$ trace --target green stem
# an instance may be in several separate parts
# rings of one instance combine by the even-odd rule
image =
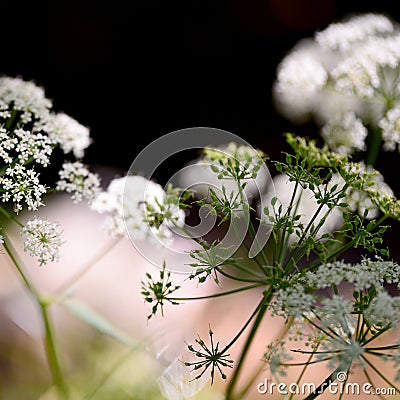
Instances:
[[[264,363],[260,361],[261,365],[257,368],[255,372],[247,382],[246,386],[241,390],[237,397],[240,399],[244,398],[248,391],[253,387],[254,383],[259,375],[265,367]],[[290,318],[281,331],[277,337],[277,341],[285,338],[294,322],[294,317],[290,317]]]
[[[39,302],[45,329],[45,346],[47,358],[50,368],[52,375],[54,385],[56,386],[62,399],[68,399],[68,391],[64,381],[63,375],[61,369],[54,338],[54,334],[52,324],[48,312],[47,304],[41,301]]]
[[[87,263],[78,273],[73,276],[62,285],[57,291],[61,295],[65,294],[68,290],[70,288],[76,283],[95,265],[106,255],[121,241],[122,237],[119,237],[113,241],[107,246],[106,246]]]
[[[379,155],[380,153],[382,141],[382,136],[381,131],[379,128],[378,130],[374,130],[372,131],[368,141],[368,149],[366,157],[366,164],[368,165],[375,166]]]
[[[273,293],[271,287],[264,295],[262,300],[257,308],[257,316],[250,331],[241,353],[240,358],[236,366],[227,388],[225,395],[225,400],[233,400],[235,397],[233,392],[237,383],[238,378],[245,359],[258,329],[268,308],[269,303],[272,299]]]
[[[4,215],[7,219],[9,219],[18,225],[18,226],[22,228],[24,225],[19,221],[5,209],[0,204],[0,213]]]
[[[33,296],[39,307],[45,331],[45,345],[46,355],[52,377],[53,384],[57,387],[60,397],[65,400],[68,400],[68,391],[64,381],[57,353],[52,326],[47,308],[49,304],[41,296],[37,290],[27,277],[21,266],[22,262],[17,260],[16,253],[10,241],[6,237],[4,240],[3,246],[23,281],[26,287]]]
[[[250,285],[239,288],[229,291],[216,293],[211,295],[201,296],[197,297],[181,298],[174,298],[176,297],[169,298],[168,296],[167,300],[174,301],[184,301],[199,300],[215,298],[233,294],[259,287],[264,286],[263,284],[253,284],[255,285]]]
[[[305,400],[312,400],[314,399],[324,392],[329,386],[329,385],[337,379],[337,375],[338,373],[343,371],[343,367],[339,367],[333,371],[316,389],[316,390],[304,399]]]

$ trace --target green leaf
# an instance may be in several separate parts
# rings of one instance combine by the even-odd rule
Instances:
[[[106,335],[112,338],[120,343],[128,346],[133,347],[138,346],[127,334],[121,331],[110,322],[87,305],[77,300],[68,299],[62,303],[69,312],[87,324],[101,333]]]

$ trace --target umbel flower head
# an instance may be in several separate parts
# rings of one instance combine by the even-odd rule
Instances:
[[[295,122],[302,122],[313,116],[321,127],[321,135],[332,150],[345,154],[350,154],[366,150],[367,131],[383,131],[378,135],[383,141],[383,149],[390,152],[400,145],[400,121],[399,117],[400,97],[399,77],[400,65],[400,32],[394,22],[384,15],[372,14],[355,16],[330,25],[326,29],[315,33],[314,37],[302,40],[287,54],[278,66],[277,77],[273,90],[276,103],[281,113]]]
[[[63,113],[56,114],[52,109],[52,102],[46,98],[44,90],[33,82],[28,82],[18,78],[0,77],[0,182],[1,202],[12,205],[16,213],[20,212],[25,206],[28,210],[37,210],[39,206],[43,205],[42,197],[49,188],[41,180],[41,170],[50,166],[54,149],[59,146],[65,155],[72,152],[75,157],[84,157],[84,151],[90,143],[89,130],[70,117]],[[74,201],[87,197],[88,191],[86,190],[85,195],[77,195],[74,190]],[[90,174],[92,188],[98,185],[98,178],[94,179]],[[70,191],[71,187],[67,185],[59,185],[57,189]]]
[[[36,257],[41,267],[49,262],[58,261],[60,257],[59,250],[64,240],[61,227],[56,223],[36,217],[35,219],[29,220],[21,230],[21,235],[24,239],[24,250],[29,253],[31,257]]]

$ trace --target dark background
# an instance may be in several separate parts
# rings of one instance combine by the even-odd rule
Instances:
[[[3,7],[1,27],[3,39],[0,73],[34,80],[45,88],[57,111],[63,111],[89,127],[94,141],[86,156],[86,162],[117,166],[127,170],[137,153],[154,139],[175,130],[195,126],[207,126],[223,129],[239,135],[255,146],[260,147],[273,158],[278,157],[283,144],[281,133],[288,130],[313,135],[313,126],[294,127],[275,112],[271,99],[271,88],[277,64],[299,39],[308,36],[350,13],[371,11],[384,13],[400,21],[400,9],[393,0],[381,0],[373,3],[337,0],[239,0],[232,1],[210,0],[194,1],[138,0],[131,2],[64,1],[20,3],[15,1]]]
[[[317,137],[314,125],[293,126],[275,111],[271,98],[271,87],[278,63],[299,39],[313,35],[316,30],[324,29],[328,24],[352,13],[381,12],[400,22],[400,9],[393,0],[369,2],[336,0],[237,0],[233,1],[207,0],[198,1],[136,0],[132,2],[58,1],[26,4],[15,1],[1,7],[2,51],[0,73],[35,81],[45,88],[47,95],[54,100],[54,110],[65,112],[90,128],[93,143],[88,150],[84,161],[93,165],[112,166],[126,171],[140,150],[156,138],[175,130],[196,126],[207,126],[227,130],[240,136],[263,150],[273,159],[279,158],[281,150],[285,148],[282,132],[289,131]],[[398,154],[385,153],[378,165],[399,195],[395,181],[397,170],[394,163]],[[397,236],[391,236],[391,245],[397,248]]]

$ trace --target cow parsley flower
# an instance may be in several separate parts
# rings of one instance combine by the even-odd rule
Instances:
[[[399,146],[400,151],[400,107],[395,107],[387,112],[384,118],[383,118],[378,122],[378,126],[382,129],[382,137],[384,142],[383,146],[384,150],[392,151],[395,150],[396,146]]]
[[[174,204],[167,201],[167,195],[159,184],[140,176],[128,176],[114,179],[113,179],[106,190],[98,194],[91,205],[91,208],[97,212],[106,214],[105,229],[112,236],[120,236],[128,233],[135,240],[150,240],[157,244],[168,244],[172,239],[172,233],[169,227],[171,223],[182,227],[185,216],[184,212]]]
[[[24,202],[29,210],[37,210],[39,206],[43,205],[42,196],[46,193],[47,189],[45,185],[41,184],[39,180],[39,175],[33,168],[29,169],[20,164],[17,164],[13,167],[8,167],[3,176],[0,176],[0,187],[2,190],[1,200],[5,203],[12,201],[14,211],[18,214],[23,208],[22,203]]]
[[[393,151],[400,143],[400,136],[398,124],[400,97],[400,86],[398,82],[400,59],[400,28],[384,15],[370,13],[351,17],[341,22],[330,24],[326,29],[315,33],[314,37],[300,41],[283,59],[278,66],[276,80],[273,87],[274,97],[280,112],[295,123],[304,122],[312,117],[318,125],[322,126],[321,134],[324,140],[332,150],[349,155],[357,151],[366,151],[368,163],[373,164],[378,153],[370,147],[380,146],[379,141],[371,140],[366,144],[367,135],[372,138],[379,137],[382,130],[383,150]]]
[[[332,150],[342,154],[350,154],[358,150],[366,150],[365,140],[368,134],[367,130],[360,119],[352,112],[349,112],[343,115],[340,115],[331,120],[322,128],[321,135],[325,141]]]
[[[53,115],[49,123],[53,138],[58,143],[65,154],[72,152],[76,158],[82,158],[84,154],[84,150],[90,145],[91,141],[89,135],[89,129],[79,123],[74,119],[63,113],[60,113]]]
[[[354,17],[345,22],[334,23],[329,25],[325,30],[316,33],[315,38],[318,44],[329,49],[344,51],[349,50],[354,43],[363,41],[367,38],[379,34],[387,34],[393,32],[394,28],[393,23],[386,17],[382,15],[367,14]]]
[[[29,253],[31,257],[36,257],[40,266],[47,264],[49,262],[58,261],[60,257],[59,250],[64,241],[62,230],[58,224],[37,217],[26,222],[26,225],[22,228],[21,233],[24,239],[24,250]]]
[[[43,124],[43,120],[47,120],[52,103],[48,98],[46,98],[44,90],[33,82],[29,81],[25,81],[19,78],[1,77],[0,80],[0,108],[3,118],[8,118],[12,116],[12,110],[17,110],[20,114],[21,123],[33,122],[34,126],[37,125]],[[35,122],[34,119],[35,119],[39,122]]]
[[[91,172],[80,162],[74,162],[72,163],[68,162],[63,164],[62,168],[59,172],[60,180],[57,182],[56,189],[60,191],[65,191],[72,194],[71,197],[74,203],[78,203],[84,199],[90,203],[92,202],[99,192],[100,188],[100,179],[98,175]]]
[[[274,86],[274,90],[278,104],[283,112],[295,120],[302,120],[303,116],[307,116],[314,108],[317,95],[326,83],[328,79],[328,74],[324,66],[318,59],[317,55],[310,51],[309,48],[301,44],[284,58],[278,67],[277,76],[277,80]]]

